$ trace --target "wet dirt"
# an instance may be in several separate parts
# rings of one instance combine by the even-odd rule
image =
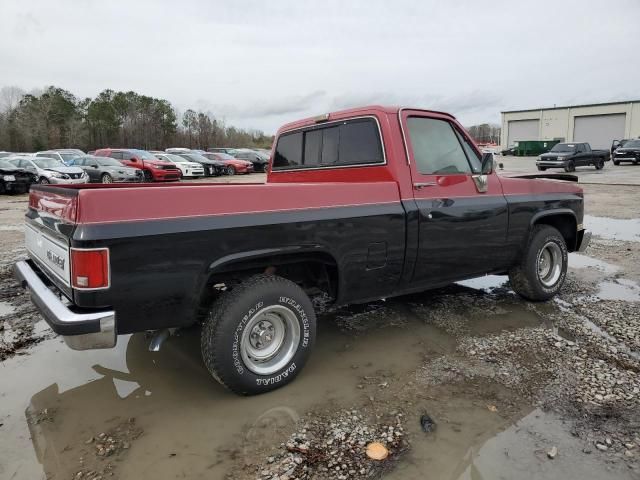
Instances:
[[[287,446],[306,426],[325,443],[337,435],[329,425],[343,421],[344,412],[353,412],[348,429],[371,428],[372,435],[357,438],[390,443],[379,428],[401,424],[406,445],[381,469],[359,455],[368,472],[394,479],[466,479],[525,478],[562,479],[638,478],[640,383],[640,315],[638,295],[636,227],[632,225],[629,237],[594,238],[594,252],[571,254],[567,286],[556,300],[535,305],[522,300],[510,290],[505,276],[487,276],[435,291],[324,312],[320,317],[318,342],[308,365],[292,385],[259,397],[237,397],[215,383],[202,365],[197,328],[186,330],[170,338],[159,352],[149,352],[145,334],[121,337],[114,350],[80,352],[69,350],[60,339],[52,336],[10,274],[8,266],[23,254],[21,233],[10,228],[1,231],[3,262],[0,266],[0,345],[7,346],[0,367],[0,479],[63,478],[200,478],[267,479],[280,459],[320,478],[364,478],[359,470],[321,470],[330,464]],[[24,203],[0,202],[0,220],[5,224],[20,225]],[[425,434],[419,420],[426,412],[438,426]],[[322,451],[338,458],[343,449]],[[549,459],[548,451],[555,446],[558,455]]]

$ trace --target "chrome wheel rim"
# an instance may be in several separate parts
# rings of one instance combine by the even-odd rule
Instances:
[[[257,312],[248,322],[242,334],[240,349],[243,362],[248,369],[257,375],[270,375],[280,370],[289,363],[297,351],[300,341],[300,328],[298,320],[293,311],[283,305],[271,305]]]
[[[553,242],[547,242],[539,252],[537,259],[537,271],[540,282],[546,287],[551,287],[556,284],[560,277],[562,272],[563,262],[563,258],[561,249],[559,245]]]
[[[227,175],[229,175],[231,176],[235,174],[235,171],[233,167],[232,166],[228,166],[230,167],[227,167]]]
[[[108,184],[108,183],[112,183],[112,179],[111,176],[107,175],[106,174],[103,178],[103,183]]]

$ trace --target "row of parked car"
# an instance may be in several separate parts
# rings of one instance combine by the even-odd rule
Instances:
[[[62,149],[43,151],[35,153],[20,153],[0,152],[0,193],[17,192],[26,192],[32,183],[49,184],[67,184],[97,182],[105,183],[130,182],[176,181],[185,178],[194,178],[208,176],[246,174],[265,171],[268,164],[270,152],[265,149],[250,149],[212,148],[207,151],[184,148],[169,148],[164,151],[149,151],[137,149],[113,148],[104,148],[86,153],[76,149]]]

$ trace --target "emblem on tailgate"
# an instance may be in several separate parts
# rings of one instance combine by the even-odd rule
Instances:
[[[49,250],[47,250],[47,256],[48,260],[55,264],[58,267],[64,271],[65,259]]]

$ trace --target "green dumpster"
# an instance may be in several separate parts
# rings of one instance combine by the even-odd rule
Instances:
[[[547,152],[555,145],[561,141],[557,140],[546,140],[536,141],[530,140],[532,141],[518,141],[514,153],[517,156],[537,156],[543,153]]]

